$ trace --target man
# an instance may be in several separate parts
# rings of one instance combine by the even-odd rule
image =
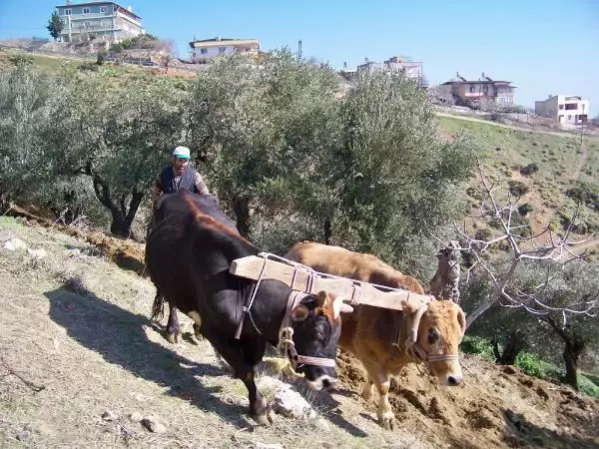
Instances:
[[[209,191],[203,177],[194,169],[188,166],[190,158],[190,152],[189,148],[182,146],[177,146],[172,153],[171,163],[164,168],[154,182],[151,189],[151,195],[154,208],[158,200],[162,194],[170,194],[174,193],[180,189],[185,188],[194,193],[202,195],[210,195]]]

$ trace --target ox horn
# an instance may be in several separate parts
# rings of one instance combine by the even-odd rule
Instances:
[[[342,313],[352,313],[354,310],[354,308],[348,304],[347,304],[343,301],[350,301],[350,299],[348,298],[339,298],[339,297],[334,299],[333,304],[333,314],[335,319],[339,318],[341,312]]]
[[[417,309],[413,318],[412,325],[410,331],[409,343],[414,344],[418,341],[418,332],[420,323],[423,315],[428,309],[428,303],[424,303]]]

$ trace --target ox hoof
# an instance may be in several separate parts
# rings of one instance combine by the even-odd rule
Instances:
[[[378,415],[379,425],[385,429],[386,430],[394,430],[395,426],[395,418],[394,413],[390,411],[382,413],[378,413]]]
[[[179,343],[181,339],[181,331],[179,330],[177,331],[167,332],[166,339],[169,343],[174,344],[179,344]]]
[[[275,422],[275,414],[270,408],[259,414],[253,415],[253,417],[259,425],[264,426],[269,426]]]
[[[202,334],[201,335],[201,331],[200,327],[195,324],[193,326],[194,331],[194,335],[197,340],[200,341],[204,340],[204,338]]]

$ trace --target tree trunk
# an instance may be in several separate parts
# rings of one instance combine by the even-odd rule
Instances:
[[[506,345],[501,355],[496,363],[502,365],[514,365],[517,357],[524,348],[526,343],[524,337],[519,331],[515,331],[510,334]]]
[[[131,199],[128,206],[126,202],[126,195],[122,195],[120,199],[120,207],[114,202],[109,185],[98,175],[96,174],[92,176],[94,190],[99,201],[110,211],[112,219],[110,230],[113,235],[126,238],[132,237],[131,226],[143,198],[143,193],[134,188],[131,194]]]
[[[571,386],[576,390],[578,390],[577,368],[579,359],[584,349],[585,345],[584,341],[575,335],[565,340],[565,345],[563,353],[563,357],[566,367],[565,383]]]
[[[238,197],[233,200],[233,209],[236,216],[236,226],[240,234],[245,238],[249,238],[250,232],[250,206],[249,208],[250,199],[247,197]]]
[[[325,243],[326,245],[330,245],[330,240],[332,236],[331,221],[329,217],[328,216],[325,220],[324,225],[324,237]]]

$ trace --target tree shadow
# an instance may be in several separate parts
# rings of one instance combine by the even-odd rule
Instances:
[[[511,447],[525,447],[529,448],[542,447],[557,447],[565,449],[599,449],[598,438],[593,441],[589,439],[585,439],[572,435],[567,435],[535,425],[526,420],[523,415],[517,413],[509,409],[503,408],[501,409],[505,423],[503,435],[503,441]],[[591,426],[588,430],[597,432],[597,428],[596,423],[587,423]]]
[[[221,392],[221,387],[206,387],[195,376],[217,376],[230,375],[231,371],[227,367],[195,362],[149,340],[141,327],[149,324],[148,318],[139,314],[134,314],[98,297],[92,292],[79,288],[76,293],[64,287],[44,293],[50,304],[49,317],[65,329],[70,337],[85,347],[100,354],[107,362],[118,365],[135,375],[169,389],[164,393],[189,401],[200,409],[210,409],[222,418],[241,429],[254,426],[246,417],[247,411],[245,406],[223,402],[215,393]]]

